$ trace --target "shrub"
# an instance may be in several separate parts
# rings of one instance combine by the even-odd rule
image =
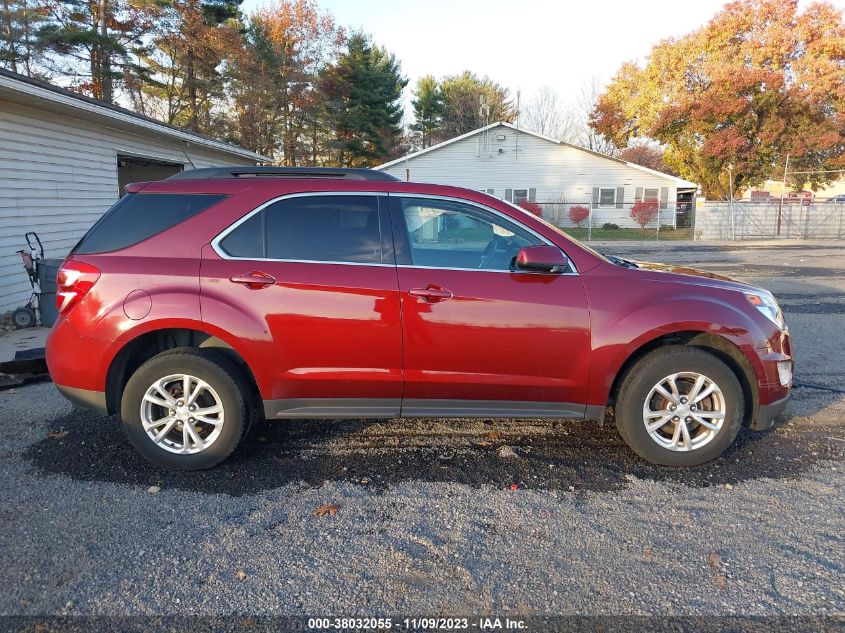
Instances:
[[[643,229],[657,218],[659,206],[658,202],[654,201],[638,201],[633,204],[630,213],[631,218]]]
[[[569,219],[580,229],[582,222],[589,217],[590,209],[585,206],[577,205],[569,207],[568,215]]]
[[[602,225],[602,229],[607,230],[619,230],[619,227],[620,228],[618,224],[608,222]]]
[[[533,214],[539,217],[542,217],[542,207],[535,202],[529,201],[523,201],[519,203],[520,207]]]

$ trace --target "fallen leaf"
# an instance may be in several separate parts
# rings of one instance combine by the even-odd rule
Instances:
[[[492,442],[486,441],[478,441],[475,443],[479,446],[485,447],[489,447],[492,446]]]
[[[721,569],[722,563],[722,558],[720,554],[716,552],[712,552],[708,557],[708,562],[712,569]]]
[[[487,438],[492,440],[501,439],[503,436],[501,432],[497,431],[493,431],[493,432],[487,434],[486,436]]]
[[[247,574],[242,570],[238,570],[235,575],[238,579],[242,581],[246,579],[247,578]]]
[[[337,504],[326,503],[322,505],[313,511],[312,516],[322,517],[328,515],[333,516],[340,510],[341,506]]]
[[[725,589],[727,586],[727,578],[725,574],[717,574],[715,581],[717,588],[721,589]]]
[[[68,435],[68,432],[63,430],[59,431],[52,430],[47,432],[47,437],[53,439],[62,439]]]
[[[645,556],[649,557],[653,556],[654,553],[653,548],[649,547],[645,547],[647,548],[644,548],[643,552]]]

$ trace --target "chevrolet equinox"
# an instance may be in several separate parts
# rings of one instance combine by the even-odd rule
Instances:
[[[441,417],[602,419],[611,405],[620,436],[642,458],[661,465],[689,466],[715,459],[733,442],[742,425],[767,429],[784,407],[791,387],[793,362],[788,331],[776,299],[766,290],[694,269],[627,261],[595,252],[534,215],[485,193],[448,186],[403,182],[375,170],[248,168],[198,168],[158,182],[128,184],[125,195],[88,231],[65,260],[57,276],[59,316],[47,341],[47,364],[57,388],[72,402],[108,414],[119,413],[129,442],[152,463],[179,470],[206,469],[229,457],[255,419]]]

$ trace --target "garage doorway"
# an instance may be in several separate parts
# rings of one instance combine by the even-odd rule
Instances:
[[[129,183],[161,180],[183,171],[184,167],[183,163],[175,163],[140,157],[118,154],[117,159],[118,183],[120,196],[125,195],[125,186]]]

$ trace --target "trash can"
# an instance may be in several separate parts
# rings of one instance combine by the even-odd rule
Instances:
[[[39,298],[39,303],[41,322],[42,326],[47,327],[51,327],[57,318],[58,314],[56,303],[56,293],[57,289],[56,278],[59,269],[64,260],[60,258],[46,258],[38,261],[38,276],[41,289],[41,294]]]

